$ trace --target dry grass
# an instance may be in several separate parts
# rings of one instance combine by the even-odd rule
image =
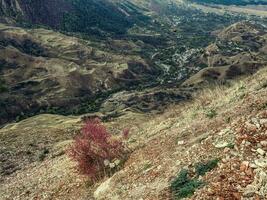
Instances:
[[[106,191],[102,197],[108,199],[117,195],[124,199],[130,199],[131,195],[133,200],[142,198],[147,200],[164,199],[169,199],[168,187],[172,176],[176,175],[181,168],[198,162],[202,160],[207,160],[223,156],[222,152],[217,150],[209,143],[202,143],[216,133],[230,125],[234,121],[240,117],[248,115],[253,111],[257,110],[255,103],[259,104],[266,103],[266,86],[267,68],[264,68],[254,75],[249,77],[242,77],[238,80],[234,81],[229,85],[218,85],[203,90],[196,93],[191,101],[170,106],[164,113],[145,115],[128,112],[127,114],[108,123],[107,126],[110,127],[112,132],[118,132],[124,128],[130,126],[131,130],[131,136],[129,140],[130,146],[135,150],[126,164],[124,169],[114,175],[110,182],[112,191]],[[89,188],[85,186],[86,182],[73,171],[73,163],[68,160],[65,155],[59,153],[56,157],[48,156],[44,162],[35,162],[29,165],[23,170],[19,171],[0,185],[0,199],[24,199],[41,195],[42,199],[70,199],[76,195],[77,199],[90,198],[90,194],[86,192]],[[43,129],[39,134],[48,134],[51,140],[68,127],[72,127],[77,122],[76,119],[56,117],[57,121],[51,116],[41,116],[34,118],[30,118],[22,122],[5,127],[5,133],[24,135],[29,131],[28,127],[30,126],[36,139],[38,138],[38,130],[34,130],[37,122]],[[51,152],[61,152],[62,149],[69,144],[68,136],[64,139],[61,134],[61,138],[51,146]],[[218,115],[211,118],[207,117],[206,111],[210,109],[214,109]],[[4,133],[1,130],[0,134],[2,138]],[[181,145],[177,143],[182,141],[185,143]],[[52,127],[60,128],[56,131]],[[27,137],[31,137],[30,131]],[[46,131],[44,127],[48,127]]]
[[[139,146],[127,162],[125,169],[115,175],[109,182],[110,186],[99,199],[106,198],[108,199],[119,194],[122,199],[131,199],[130,196],[135,199],[143,198],[147,200],[164,199],[169,199],[168,187],[170,178],[176,174],[181,168],[191,166],[199,162],[225,156],[224,152],[214,147],[213,142],[217,140],[218,134],[220,131],[225,129],[241,118],[258,112],[258,107],[254,104],[264,104],[266,101],[266,88],[262,87],[266,81],[267,69],[265,68],[254,75],[249,77],[242,77],[238,80],[234,81],[228,86],[219,85],[200,91],[195,94],[195,98],[190,102],[183,103],[178,105],[171,105],[163,114],[156,116],[152,116],[146,121],[139,124],[137,131],[140,131],[134,136],[139,142]],[[210,108],[216,110],[217,115],[212,118],[207,117],[205,111]],[[148,170],[143,170],[148,162],[150,163]]]

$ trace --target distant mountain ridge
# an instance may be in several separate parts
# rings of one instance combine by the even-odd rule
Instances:
[[[221,66],[224,60],[228,61],[229,55],[222,55],[227,49],[232,53],[240,49],[238,44],[235,46],[224,42],[219,44],[222,51],[215,55],[205,56],[205,48],[217,39],[213,32],[245,19],[242,15],[228,14],[222,15],[215,13],[206,13],[178,0],[46,0],[0,0],[0,125],[14,120],[18,121],[39,113],[53,113],[66,115],[73,114],[85,114],[99,112],[105,116],[117,116],[125,109],[131,108],[144,112],[162,108],[167,104],[188,98],[188,91],[176,89],[189,77],[204,68],[210,66],[211,61],[217,62],[216,66]],[[240,50],[247,54],[246,45]],[[255,46],[254,42],[248,38],[244,40],[251,42]]]
[[[10,18],[18,22],[36,25],[44,25],[52,28],[70,32],[80,32],[88,34],[101,34],[101,31],[118,34],[125,33],[136,21],[148,19],[144,17],[137,6],[129,1],[117,2],[113,2],[109,0],[51,0],[44,1],[40,0],[0,0],[0,16]]]
[[[202,3],[220,4],[225,5],[239,5],[243,6],[248,5],[267,5],[267,1],[265,0],[190,0],[191,2]]]

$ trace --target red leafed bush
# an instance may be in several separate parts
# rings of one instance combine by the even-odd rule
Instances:
[[[104,176],[111,174],[114,170],[118,169],[121,164],[127,158],[128,151],[122,141],[118,139],[114,139],[110,133],[106,130],[105,126],[101,123],[99,119],[92,119],[87,121],[81,130],[81,134],[75,138],[75,140],[68,153],[73,160],[77,162],[77,166],[78,170],[81,174],[89,176],[93,180],[95,181]]]

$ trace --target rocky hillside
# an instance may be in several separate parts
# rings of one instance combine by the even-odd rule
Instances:
[[[192,178],[197,177],[198,181],[206,183],[200,187],[193,188],[193,196],[187,199],[236,199],[251,198],[266,199],[266,118],[267,100],[266,83],[267,71],[265,67],[254,75],[231,82],[227,85],[219,85],[195,93],[192,101],[170,106],[163,114],[141,114],[130,112],[106,124],[115,133],[120,131],[126,126],[131,128],[131,135],[128,142],[130,146],[134,151],[131,155],[121,171],[93,186],[88,185],[85,177],[79,176],[73,168],[75,164],[63,153],[81,123],[79,117],[66,117],[54,115],[40,115],[2,128],[0,132],[1,142],[1,168],[0,199],[29,199],[33,198],[48,199],[136,199],[156,200],[171,199],[175,194],[171,187],[172,183],[182,170],[187,170]],[[198,177],[194,175],[200,168],[205,172],[207,167],[211,171]],[[210,168],[206,165],[211,162],[219,163]]]
[[[170,1],[156,0],[49,0],[45,2],[40,0],[0,0],[0,200],[48,199],[71,200],[96,199],[125,200],[208,199],[232,200],[253,199],[267,199],[267,158],[267,90],[267,18],[252,15],[228,12],[214,12],[215,7],[207,4],[201,5],[181,0]],[[130,134],[125,143],[131,151],[127,160],[119,171],[94,183],[77,172],[76,165],[67,155],[67,151],[80,130],[85,119],[99,117],[116,138],[122,130],[130,129]]]

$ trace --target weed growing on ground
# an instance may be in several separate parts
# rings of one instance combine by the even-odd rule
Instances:
[[[194,194],[195,190],[200,187],[205,183],[194,178],[192,180],[189,176],[189,174],[188,170],[184,169],[182,169],[178,175],[171,184],[171,190],[173,191],[175,198],[176,199],[180,199],[184,198],[189,197]]]
[[[81,130],[81,134],[75,138],[74,142],[68,152],[69,156],[75,161],[77,162],[77,168],[81,175],[86,175],[92,179],[90,180],[96,181],[105,176],[110,175],[120,168],[122,164],[126,159],[129,152],[128,149],[122,141],[123,140],[115,139],[113,138],[111,133],[109,133],[105,127],[100,121],[99,119],[92,119],[87,121]],[[127,130],[127,135],[129,134]]]
[[[192,196],[197,189],[205,185],[207,183],[203,182],[205,181],[199,180],[199,176],[202,176],[213,169],[218,166],[219,159],[215,159],[205,162],[197,163],[195,166],[195,174],[192,176],[189,175],[189,170],[187,169],[182,169],[176,178],[171,182],[171,186],[170,187],[174,197],[174,199],[178,199],[177,200],[185,198]]]
[[[201,176],[205,175],[208,171],[211,171],[213,169],[218,165],[219,159],[214,159],[207,162],[204,162],[198,163],[195,165],[195,169],[197,176]]]
[[[210,109],[206,110],[205,114],[207,118],[211,119],[217,116],[217,113],[215,109]]]

